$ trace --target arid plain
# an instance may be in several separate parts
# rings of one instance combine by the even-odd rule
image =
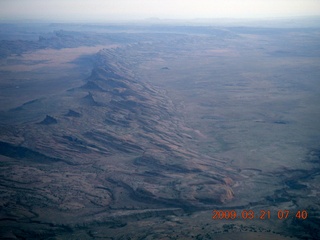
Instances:
[[[29,26],[22,34],[28,33],[29,40],[21,40],[14,26],[1,25],[3,35],[0,50],[1,127],[0,147],[1,237],[8,239],[262,239],[319,239],[320,177],[320,105],[320,30],[315,28],[293,28],[186,26],[162,25],[148,26],[59,25]],[[225,219],[231,211],[238,213],[235,219]],[[215,220],[215,210],[221,213]]]

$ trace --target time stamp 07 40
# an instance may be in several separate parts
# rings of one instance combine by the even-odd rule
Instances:
[[[276,210],[278,211],[264,210],[255,211],[253,210],[242,210],[237,212],[236,210],[213,210],[212,213],[212,219],[215,220],[233,220],[238,219],[249,220],[256,219],[265,220],[273,218],[279,219],[280,220],[284,220],[290,218],[294,218],[298,219],[305,220],[308,218],[308,212],[305,210],[298,210],[294,211],[290,210]]]

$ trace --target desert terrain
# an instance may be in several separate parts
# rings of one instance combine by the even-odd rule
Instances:
[[[1,24],[0,53],[0,236],[4,239],[320,239],[320,184],[320,104],[320,28],[309,28],[160,25],[82,25],[52,24],[47,26],[29,25],[22,31],[18,26]],[[236,215],[231,219],[230,210]],[[218,210],[223,215],[214,215]]]

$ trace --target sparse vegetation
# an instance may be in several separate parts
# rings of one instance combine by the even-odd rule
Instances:
[[[8,238],[87,239],[93,238],[136,239],[223,239],[225,233],[232,239],[249,238],[285,239],[289,236],[318,239],[319,220],[316,213],[319,209],[319,147],[314,140],[318,134],[319,66],[318,32],[314,29],[264,29],[261,34],[258,29],[225,27],[220,29],[209,27],[171,27],[167,33],[164,28],[145,29],[133,34],[128,26],[127,33],[111,33],[107,26],[96,33],[90,25],[90,33],[73,31],[57,31],[33,41],[1,41],[0,54],[2,58],[0,67],[2,96],[0,135],[0,204],[1,210],[0,235]],[[250,209],[258,216],[261,209],[270,210],[270,219],[211,219],[211,210],[220,208],[237,210]],[[308,221],[277,219],[276,212],[282,209],[308,209]]]

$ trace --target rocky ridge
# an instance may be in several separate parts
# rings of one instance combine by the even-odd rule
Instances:
[[[31,102],[11,112],[22,118],[30,112],[36,112],[33,120],[20,125],[2,125],[2,130],[0,152],[2,161],[9,164],[2,166],[1,187],[4,193],[1,204],[6,207],[2,214],[3,219],[11,219],[28,229],[28,224],[24,225],[25,218],[32,222],[73,226],[81,223],[80,216],[86,216],[87,223],[94,220],[97,213],[104,211],[119,211],[122,220],[127,215],[134,216],[135,210],[140,218],[148,208],[146,217],[152,216],[151,211],[158,215],[159,209],[189,211],[197,209],[208,209],[232,200],[233,196],[231,175],[236,174],[231,170],[225,170],[222,163],[206,156],[200,155],[186,146],[185,136],[192,132],[177,115],[175,106],[162,90],[133,79],[128,69],[118,63],[108,63],[108,54],[102,50],[97,57],[97,63],[90,76],[83,85],[56,96]],[[47,108],[38,110],[39,103]]]

